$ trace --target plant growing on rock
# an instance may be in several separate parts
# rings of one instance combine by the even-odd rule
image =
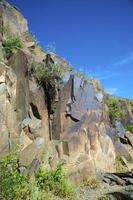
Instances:
[[[53,79],[53,78],[57,77],[61,77],[64,73],[65,72],[65,68],[61,65],[59,64],[55,64],[51,65],[51,67],[50,68],[46,67],[45,66],[43,63],[38,63],[38,64],[36,68],[36,75],[39,80],[46,83],[52,81]]]
[[[109,110],[109,116],[111,123],[113,123],[117,120],[120,120],[126,116],[126,114],[124,110],[122,110],[119,98],[111,96],[108,96],[107,101],[106,100]]]
[[[127,170],[125,165],[124,164],[124,163],[120,156],[118,155],[117,155],[115,160],[115,164],[116,172],[121,173],[126,171]]]
[[[52,82],[54,78],[59,77],[61,78],[64,74],[66,70],[67,69],[63,66],[57,63],[55,64],[50,65],[50,68],[46,66],[45,65],[43,62],[37,62],[33,59],[30,65],[30,71],[32,71],[38,80],[40,82],[44,82],[45,84],[48,83]]]
[[[0,28],[0,32],[5,34],[7,37],[10,33],[10,29],[9,26],[1,26]]]
[[[3,43],[3,48],[7,55],[8,54],[9,54],[13,52],[13,50],[17,49],[18,48],[22,48],[22,44],[20,38],[19,39],[18,35],[10,35]]]
[[[129,132],[133,133],[133,124],[128,124],[125,128],[126,131],[131,131]]]
[[[92,189],[95,189],[100,187],[100,183],[99,179],[95,176],[91,176],[83,180],[83,186],[86,186]]]

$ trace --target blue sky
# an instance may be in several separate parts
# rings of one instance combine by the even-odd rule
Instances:
[[[24,16],[27,18],[30,30],[36,37],[42,47],[46,47],[47,44],[55,42],[56,49],[56,53],[67,59],[75,68],[80,70],[89,75],[98,78],[102,83],[105,89],[112,94],[123,97],[133,98],[133,27],[133,0],[9,0],[7,1],[19,7]]]

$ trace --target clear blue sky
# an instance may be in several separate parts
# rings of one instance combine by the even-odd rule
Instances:
[[[112,94],[114,94],[123,97],[133,98],[133,0],[8,0],[8,2],[12,3],[21,9],[21,11],[28,21],[30,30],[36,37],[43,48],[50,42],[56,42],[56,53],[64,57],[76,68],[91,76],[98,78],[102,83],[105,89]]]

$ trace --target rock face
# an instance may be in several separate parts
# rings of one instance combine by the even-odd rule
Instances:
[[[6,2],[2,1],[1,0],[0,7],[0,19],[1,17],[0,21],[2,26],[1,27],[3,26],[3,30],[1,30],[1,31],[3,35],[9,31],[11,31],[11,32],[16,34],[16,33],[20,35],[25,32],[28,31],[27,22],[23,16],[21,14],[16,7],[12,6]]]
[[[2,1],[0,4],[0,21],[2,29],[1,34],[1,40],[0,44],[2,49],[2,41],[6,39],[7,35],[4,31],[5,26],[9,28],[11,34],[19,34],[23,42],[23,48],[13,52],[7,60],[1,50],[0,57],[0,123],[1,127],[0,150],[0,156],[11,149],[14,143],[19,144],[21,149],[20,156],[20,169],[27,169],[30,175],[44,159],[47,164],[50,157],[53,167],[61,160],[66,164],[66,166],[71,172],[72,177],[78,180],[85,177],[91,173],[95,173],[99,171],[106,171],[108,172],[115,171],[114,167],[116,152],[116,150],[122,148],[123,150],[123,156],[131,157],[132,156],[127,156],[128,152],[122,145],[119,139],[115,140],[117,135],[119,136],[122,129],[119,122],[116,128],[114,128],[110,125],[107,106],[105,100],[104,92],[98,81],[89,79],[79,75],[66,61],[55,54],[51,53],[52,60],[56,63],[60,64],[64,67],[67,67],[67,70],[62,78],[58,94],[58,99],[54,99],[54,111],[51,115],[48,108],[47,95],[44,85],[39,84],[33,73],[29,73],[30,64],[33,58],[33,56],[30,50],[34,51],[34,60],[41,62],[45,61],[46,53],[41,49],[36,47],[30,36],[27,32],[27,23],[23,16],[13,7]],[[127,133],[126,136],[132,145],[132,137]],[[133,114],[131,110],[129,111],[131,120],[132,120]]]

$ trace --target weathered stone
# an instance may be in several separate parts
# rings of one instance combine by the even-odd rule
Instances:
[[[25,44],[27,48],[34,47],[35,46],[35,42],[26,42]]]
[[[29,176],[33,175],[38,168],[39,168],[40,162],[37,158],[34,158],[32,162],[28,168],[28,174]]]
[[[17,9],[13,8],[11,5],[6,2],[5,1],[6,6],[5,6],[2,4],[0,4],[0,14],[2,11],[3,24],[3,28],[7,29],[6,31],[7,33],[10,32],[14,34],[18,33],[20,34],[24,32],[28,31],[27,22]]]
[[[44,142],[43,138],[36,138],[33,142],[24,149],[22,151],[20,154],[20,158],[19,163],[20,161],[20,166],[24,166],[27,167],[32,163],[34,159],[38,159],[40,160],[43,149]]]
[[[82,117],[86,112],[88,110],[98,109],[100,107],[99,103],[95,100],[95,92],[91,84],[87,83],[86,79],[85,81],[84,79],[84,86],[82,89],[80,86],[82,80],[79,78],[75,76],[74,79],[74,90],[75,102],[69,102],[70,107],[70,111],[69,113],[72,117],[73,118],[77,120],[81,120]]]
[[[96,93],[95,96],[97,100],[101,103],[103,100],[103,95],[100,91],[99,93]]]
[[[117,121],[116,120],[115,125],[118,135],[121,137],[124,137],[125,131],[125,130],[121,122]]]
[[[28,137],[28,136],[24,131],[23,129],[20,135],[19,142],[21,146],[22,144],[23,149],[24,149],[32,143],[32,139],[31,141],[30,137]]]
[[[50,139],[49,130],[49,125],[48,112],[47,107],[45,101],[45,94],[43,88],[39,87],[33,76],[32,78],[29,82],[30,97],[29,101],[30,105],[29,114],[30,112],[30,116],[32,119],[32,123],[30,124],[34,124],[34,120],[36,121],[39,126],[38,125],[38,129],[36,129],[35,137],[38,136],[43,136],[45,139],[45,145],[48,145]]]
[[[3,83],[5,83],[5,74],[4,74],[0,76],[0,84]]]
[[[133,134],[128,131],[128,132],[125,133],[125,136],[133,147]]]
[[[5,83],[1,83],[0,86],[0,96],[4,94],[6,91],[6,87]]]
[[[91,161],[87,159],[85,160],[78,165],[74,166],[71,166],[72,170],[71,168],[71,173],[70,178],[76,182],[79,183],[85,179],[86,180],[89,176],[90,174],[93,175],[95,174],[95,165],[92,159]]]
[[[126,182],[117,176],[116,175],[107,173],[107,174],[104,175],[105,178],[110,179],[110,180],[115,182],[119,185],[125,185]]]
[[[25,131],[26,129],[26,135],[27,133],[30,138],[34,138],[40,135],[41,136],[40,132],[41,126],[41,120],[38,119],[34,117],[30,118],[28,118],[24,119],[22,123],[22,127],[24,130]],[[27,130],[26,128],[27,126]]]

